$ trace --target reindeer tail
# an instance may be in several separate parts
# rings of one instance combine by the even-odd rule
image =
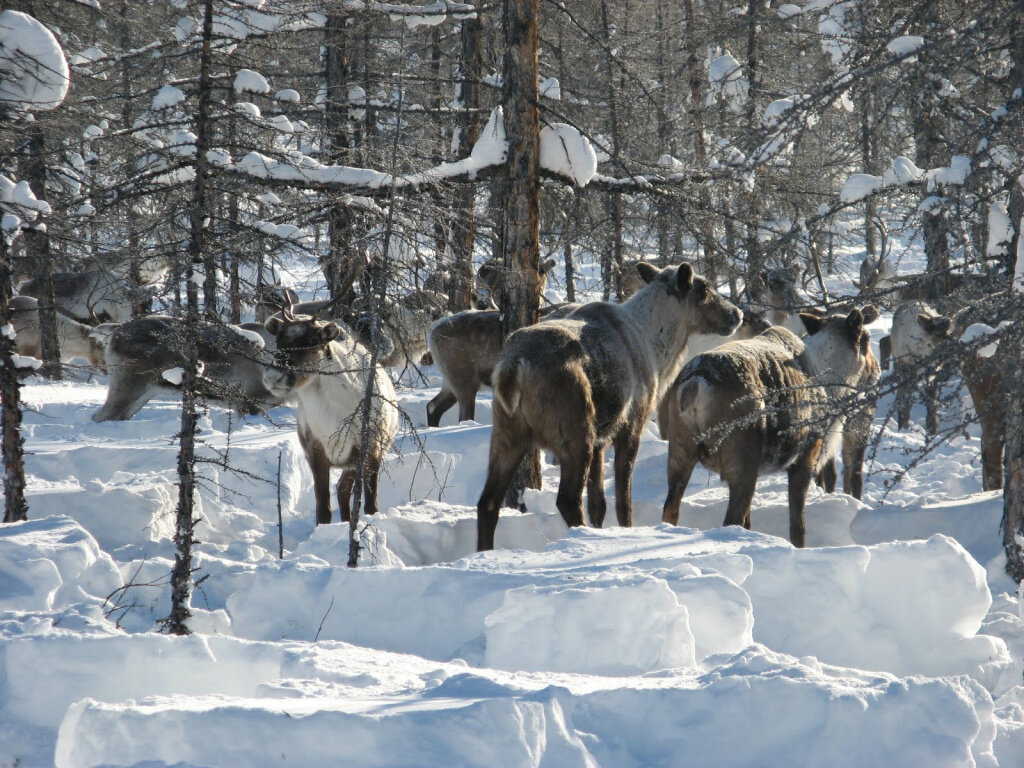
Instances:
[[[514,359],[500,361],[493,375],[493,383],[494,401],[505,411],[510,414],[514,413],[519,409],[521,398],[521,379],[526,363],[523,359]]]

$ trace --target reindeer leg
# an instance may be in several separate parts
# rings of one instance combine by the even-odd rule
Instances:
[[[337,494],[341,517],[342,522],[349,522],[351,518],[351,502],[356,476],[354,469],[343,469],[337,485]]]
[[[697,461],[696,455],[686,450],[676,442],[669,442],[668,470],[668,495],[664,504],[662,522],[674,525],[678,525],[681,501]]]
[[[897,366],[894,362],[894,371],[900,378],[897,385],[896,399],[897,421],[897,427],[899,431],[905,430],[909,424],[912,401],[909,383],[903,380],[907,373],[902,366]]]
[[[815,452],[799,459],[788,469],[788,495],[790,518],[790,541],[796,547],[805,547],[805,530],[804,511],[807,492],[810,485]]]
[[[826,493],[834,493],[837,482],[836,460],[832,457],[823,467],[821,471],[815,478],[817,485],[823,488]]]
[[[593,448],[587,482],[588,514],[590,525],[596,528],[602,528],[607,508],[603,484],[604,454],[604,445],[598,445]]]
[[[442,416],[446,412],[456,403],[457,399],[454,393],[449,389],[442,387],[438,394],[429,402],[426,408],[428,427],[435,427],[439,426]]]
[[[330,488],[330,465],[321,444],[305,437],[301,430],[299,434],[300,443],[304,450],[313,478],[317,525],[330,523],[332,518]]]
[[[471,391],[458,393],[459,411],[459,422],[475,420],[475,400],[478,389],[474,387]]]
[[[938,388],[935,383],[925,384],[924,393],[926,400],[926,435],[933,437],[938,434]]]
[[[376,514],[378,510],[378,504],[377,500],[379,472],[381,463],[381,456],[377,455],[371,448],[370,455],[365,458],[363,469],[364,509],[367,515],[371,515]]]
[[[571,446],[577,450],[565,451],[559,455],[560,471],[560,480],[556,504],[566,523],[570,527],[584,526],[582,500],[584,487],[587,483],[588,475],[593,453],[589,446],[584,445],[581,452],[577,446]]]
[[[494,548],[494,536],[497,525],[501,503],[523,456],[529,446],[524,440],[519,447],[511,446],[506,450],[502,450],[502,446],[495,446],[497,432],[492,432],[492,436],[487,478],[477,505],[478,525],[477,551],[490,550]]]
[[[757,475],[756,471],[748,476],[746,472],[739,478],[727,479],[729,490],[729,499],[726,514],[723,525],[735,525],[750,529],[751,525],[750,511],[753,497],[755,492]]]
[[[614,463],[616,494],[616,512],[620,527],[632,527],[632,500],[631,496],[632,476],[640,441],[639,429],[635,432],[626,432],[617,436],[614,442],[615,458]],[[641,430],[644,425],[642,421],[638,426]]]
[[[863,483],[863,468],[867,447],[867,441],[858,434],[850,439],[848,445],[844,437],[843,454],[844,469],[843,474],[843,489],[845,493],[857,499],[862,499]]]

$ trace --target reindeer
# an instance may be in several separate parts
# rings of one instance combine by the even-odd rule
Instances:
[[[754,305],[763,306],[767,313],[767,319],[774,325],[786,327],[797,335],[802,335],[805,329],[798,315],[798,309],[807,307],[807,301],[800,293],[797,287],[797,276],[792,268],[784,267],[763,269],[751,286],[750,297]]]
[[[257,295],[255,306],[255,319],[262,323],[286,307],[290,307],[294,315],[304,314],[343,321],[355,335],[358,341],[368,348],[375,346],[380,364],[402,371],[418,362],[427,350],[426,336],[432,323],[444,314],[447,301],[447,295],[424,289],[401,296],[396,303],[389,302],[382,314],[374,313],[359,297],[348,305],[326,299],[300,302],[294,290],[278,286],[265,286]]]
[[[306,315],[294,315],[289,307],[267,320],[266,328],[276,339],[276,352],[273,365],[264,370],[263,383],[276,397],[295,401],[298,436],[313,476],[317,525],[331,523],[330,467],[340,467],[342,472],[336,488],[342,522],[349,520],[357,469],[361,461],[366,514],[376,514],[378,475],[384,453],[394,438],[399,423],[394,386],[382,367],[373,364],[371,354],[337,323]],[[373,394],[364,418],[364,401],[371,375]]]
[[[95,422],[130,420],[150,399],[161,393],[170,393],[178,390],[175,376],[170,372],[187,365],[187,359],[184,347],[186,324],[181,318],[153,315],[128,321],[117,326],[103,325],[93,332],[93,338],[107,336],[105,358],[109,376],[106,402],[91,418]],[[216,324],[203,324],[199,329],[198,352],[203,369],[198,381],[198,390],[203,396],[228,402],[242,412],[252,414],[280,402],[263,384],[263,370],[271,357],[252,330]]]
[[[843,466],[843,492],[859,500],[863,493],[863,467],[878,401],[872,393],[881,376],[882,367],[872,351],[865,334],[863,351],[865,364],[858,386],[858,391],[866,393],[865,400],[848,414],[843,431],[841,450]],[[828,460],[817,480],[828,493],[834,493],[837,475],[834,456]],[[862,308],[865,326],[877,320],[878,310],[872,304]]]
[[[731,334],[724,336],[714,334],[694,333],[689,337],[687,345],[682,361],[683,365],[698,355],[716,348],[731,341],[751,339],[755,337],[772,326],[768,320],[765,312],[757,312],[744,308],[742,321],[738,329]],[[656,412],[656,421],[661,439],[668,439],[669,407],[669,398],[667,394],[659,403]]]
[[[431,427],[439,426],[442,416],[457,402],[459,406],[459,421],[473,420],[475,416],[475,398],[481,386],[491,387],[493,370],[501,351],[501,323],[499,310],[467,310],[438,320],[428,329],[427,340],[430,357],[442,375],[443,381],[439,392],[427,405],[427,424]],[[576,304],[564,304],[541,309],[541,319],[553,319],[564,316],[580,305]]]
[[[507,276],[506,270],[500,257],[492,257],[483,263],[477,270],[475,305],[474,309],[483,310],[498,310],[500,304]],[[555,265],[554,259],[548,259],[540,265],[539,272],[543,280]]]
[[[640,437],[652,410],[678,368],[691,332],[730,334],[739,326],[743,314],[686,263],[661,270],[642,262],[636,266],[647,285],[622,305],[595,301],[573,309],[568,315],[518,330],[509,337],[494,370],[494,417],[486,482],[477,505],[479,550],[493,549],[500,503],[522,458],[532,449],[543,448],[554,452],[562,471],[556,504],[568,526],[583,526],[582,495],[586,484],[590,523],[602,527],[606,508],[602,482],[604,450],[609,443],[615,448],[616,513],[620,526],[632,525],[631,480]]]
[[[663,523],[678,524],[680,501],[697,462],[722,475],[729,487],[729,500],[724,524],[750,527],[750,510],[758,475],[786,468],[789,477],[790,540],[797,548],[805,545],[804,504],[811,477],[821,470],[823,462],[834,454],[842,433],[844,412],[837,402],[855,389],[865,366],[866,331],[862,313],[855,308],[847,315],[820,316],[808,313],[800,315],[809,332],[806,342],[783,327],[772,327],[753,340],[733,342],[693,358],[683,369],[672,386],[669,416],[668,494],[663,510]]]
[[[103,369],[105,364],[104,353],[104,345],[90,335],[93,328],[64,315],[57,313],[57,330],[61,361],[69,362],[77,358],[84,359],[92,366]],[[20,355],[42,359],[42,345],[39,320],[38,301],[31,296],[13,296],[10,301],[11,323],[15,333],[15,351]]]
[[[1003,489],[1003,452],[1005,441],[1007,411],[1006,394],[1013,388],[1006,377],[1013,368],[1006,363],[1010,352],[1008,341],[998,340],[993,350],[977,345],[961,352],[959,364],[962,376],[970,394],[981,428],[982,485],[985,491]],[[925,313],[919,314],[916,319],[931,348],[935,349],[944,344],[953,344],[971,328],[969,317],[973,312],[968,308],[950,316],[935,316]],[[983,324],[978,324],[985,333],[997,330]]]
[[[914,369],[935,351],[940,341],[948,335],[951,325],[949,318],[942,316],[922,300],[902,303],[894,312],[889,347],[893,368],[897,378],[897,424],[899,431],[909,427],[913,389],[919,376]],[[926,374],[922,388],[926,406],[926,433],[932,437],[938,430],[937,402],[938,384],[933,376]]]
[[[130,285],[124,278],[111,271],[100,269],[94,269],[81,272],[61,272],[53,274],[54,299],[57,310],[83,324],[95,325],[106,322],[124,322],[131,319],[134,294]],[[42,300],[47,298],[39,295],[40,286],[35,278],[18,284],[18,294]],[[147,309],[151,305],[152,295],[147,292],[142,303]]]

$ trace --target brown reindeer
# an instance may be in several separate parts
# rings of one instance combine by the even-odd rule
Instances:
[[[773,326],[768,320],[765,312],[753,311],[743,308],[743,319],[738,329],[728,336],[698,333],[691,334],[683,358],[683,364],[700,354],[711,350],[731,341],[751,339]],[[658,405],[656,413],[656,421],[661,439],[668,439],[669,407],[670,392],[667,392]]]
[[[495,310],[499,309],[507,275],[501,257],[492,257],[483,263],[477,270],[475,291],[474,308],[480,310]],[[555,265],[554,259],[547,259],[540,266],[539,272],[543,282],[550,271]]]
[[[982,481],[984,490],[1000,490],[1003,486],[1003,452],[1005,443],[1007,395],[1009,389],[1008,374],[1013,368],[1007,364],[1009,343],[999,340],[995,349],[976,344],[960,352],[960,370],[971,397],[981,427]],[[938,316],[922,313],[915,318],[933,349],[944,344],[953,344],[967,331],[972,330],[969,318],[972,313],[968,308],[952,316]],[[994,331],[986,325],[978,324],[984,331]]]
[[[184,349],[185,323],[181,318],[153,315],[110,326],[101,326],[94,334],[107,334],[105,359],[109,377],[106,402],[91,418],[96,422],[129,420],[151,399],[161,393],[178,392],[178,385],[174,371],[185,366],[187,361]],[[280,402],[262,384],[263,367],[270,362],[269,354],[252,330],[217,324],[204,324],[199,328],[198,351],[203,370],[198,382],[199,391],[203,396],[228,402],[242,412],[252,414]]]
[[[606,509],[602,480],[604,451],[609,442],[615,449],[616,510],[619,526],[632,525],[631,480],[641,434],[653,408],[678,368],[691,332],[730,334],[739,326],[743,313],[723,297],[687,263],[661,270],[642,262],[636,266],[647,285],[623,304],[596,302],[582,305],[563,317],[518,330],[508,338],[494,371],[494,417],[486,482],[477,505],[479,550],[493,549],[500,504],[523,456],[531,449],[549,449],[558,458],[561,474],[556,504],[568,526],[583,526],[582,495],[586,485],[590,523],[602,527]]]
[[[855,389],[865,366],[866,331],[862,313],[854,308],[848,315],[819,316],[807,313],[801,315],[809,334],[805,342],[783,327],[773,327],[753,340],[732,342],[695,358],[684,367],[673,385],[669,415],[668,495],[663,510],[663,523],[678,524],[680,502],[697,462],[720,474],[729,486],[729,500],[724,524],[750,527],[750,510],[758,476],[785,468],[789,476],[790,540],[798,548],[805,545],[804,506],[809,483],[826,458],[833,455],[843,432],[844,411],[835,404]]]
[[[427,405],[427,424],[431,427],[439,426],[442,417],[455,403],[459,404],[459,421],[473,420],[475,416],[475,400],[481,386],[491,387],[492,373],[501,352],[501,323],[499,310],[468,310],[437,320],[427,333],[427,343],[432,361],[437,367],[443,379],[439,392]],[[553,319],[564,316],[580,305],[576,304],[565,304],[541,309],[542,319]]]

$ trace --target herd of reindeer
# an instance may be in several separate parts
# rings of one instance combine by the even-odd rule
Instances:
[[[448,315],[445,295],[425,288],[406,295],[376,315],[324,301],[299,303],[293,290],[277,287],[257,294],[254,322],[237,325],[203,323],[197,340],[200,395],[229,402],[243,412],[257,413],[287,401],[295,407],[298,437],[313,475],[317,524],[332,522],[330,468],[342,470],[336,491],[342,521],[349,521],[359,470],[365,512],[376,513],[379,468],[400,424],[392,375],[424,360],[435,364],[444,381],[427,408],[427,426],[438,427],[443,414],[458,403],[459,421],[474,419],[476,396],[483,385],[493,389],[493,424],[486,480],[477,506],[478,550],[493,549],[500,507],[521,461],[531,452],[549,450],[560,468],[556,505],[568,526],[582,526],[584,489],[589,525],[602,527],[606,511],[603,476],[605,448],[614,448],[615,513],[619,526],[632,525],[631,481],[641,436],[652,415],[669,448],[663,523],[678,524],[683,493],[698,462],[721,476],[730,490],[724,524],[748,527],[757,477],[784,469],[788,474],[790,540],[796,547],[805,545],[804,503],[812,481],[834,491],[837,457],[842,457],[844,491],[860,499],[879,379],[890,359],[896,372],[898,428],[909,425],[913,383],[906,371],[964,331],[961,315],[943,315],[913,294],[909,283],[890,292],[898,298],[890,336],[881,340],[881,364],[871,351],[868,327],[879,315],[876,306],[847,299],[821,311],[800,300],[792,273],[783,269],[762,272],[758,303],[739,309],[687,263],[660,269],[640,260],[629,266],[626,301],[553,305],[542,310],[540,322],[512,333],[503,344],[500,313],[494,302],[503,289],[503,270],[491,260],[477,271],[479,307]],[[126,281],[110,271],[55,274],[53,282],[62,360],[83,359],[108,373],[107,400],[92,417],[95,422],[131,419],[149,399],[181,384],[173,372],[186,366],[183,319],[159,314],[132,317],[133,297]],[[981,422],[983,487],[1001,489],[1004,428],[1002,369],[994,359],[975,352],[961,359],[961,370]],[[11,306],[17,353],[41,358],[38,288],[32,279],[21,284]],[[865,292],[895,281],[868,258],[855,285]],[[927,431],[938,429],[936,381],[926,378]],[[550,260],[541,266],[542,276],[555,264]]]

